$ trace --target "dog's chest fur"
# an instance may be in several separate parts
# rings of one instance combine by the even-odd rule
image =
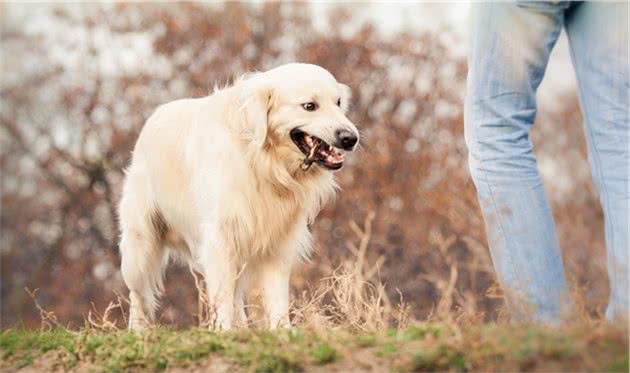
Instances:
[[[298,256],[307,256],[310,249],[310,236],[307,230],[307,225],[315,218],[321,207],[334,193],[335,184],[331,176],[322,173],[314,177],[306,178],[291,188],[284,186],[280,188],[272,183],[258,179],[252,174],[252,179],[258,181],[241,187],[239,201],[230,201],[231,207],[222,224],[222,232],[229,244],[235,249],[235,253],[242,259],[260,255],[272,255],[280,250],[288,250],[295,251]],[[287,247],[289,242],[295,247]]]

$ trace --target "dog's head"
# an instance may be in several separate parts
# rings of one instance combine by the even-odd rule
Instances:
[[[268,71],[254,74],[241,82],[240,107],[246,132],[253,147],[283,149],[284,157],[289,164],[301,164],[302,170],[307,171],[312,164],[331,170],[339,170],[343,165],[345,152],[355,150],[360,137],[357,128],[345,115],[349,105],[350,89],[345,85],[338,83],[331,73],[315,64],[286,64]]]

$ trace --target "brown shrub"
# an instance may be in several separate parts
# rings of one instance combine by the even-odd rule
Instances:
[[[495,319],[501,302],[492,292],[496,288],[474,190],[468,174],[463,136],[462,106],[466,62],[449,51],[450,30],[421,34],[401,33],[387,40],[368,23],[349,35],[345,30],[353,21],[342,9],[331,13],[330,28],[323,34],[313,24],[306,4],[269,3],[256,7],[231,2],[224,5],[180,4],[122,4],[76,8],[58,7],[44,19],[51,26],[45,34],[22,27],[20,21],[3,16],[1,42],[4,65],[0,109],[2,185],[1,242],[1,312],[4,326],[20,321],[35,326],[38,315],[23,287],[40,288],[39,301],[57,314],[62,323],[81,323],[93,303],[102,310],[116,290],[126,293],[118,271],[116,207],[122,174],[142,123],[157,105],[178,97],[205,95],[215,83],[221,84],[246,71],[261,70],[295,60],[323,65],[355,91],[350,118],[360,125],[363,146],[339,175],[342,190],[336,202],[326,207],[313,227],[317,247],[312,261],[297,270],[292,279],[296,300],[308,289],[306,300],[329,306],[328,317],[345,317],[357,328],[376,323],[379,317],[352,320],[353,308],[378,303],[389,320],[397,309],[387,300],[404,298],[411,316],[420,319],[452,309],[468,318]],[[556,113],[542,113],[533,137],[540,157],[576,171],[569,190],[552,191],[556,219],[570,278],[575,288],[582,288],[588,312],[598,311],[605,302],[607,289],[603,260],[602,216],[588,175],[576,101],[572,96]],[[167,292],[161,314],[162,321],[182,326],[198,322],[194,283],[187,268],[170,268],[167,274]],[[350,250],[360,222],[373,213],[368,246]],[[357,293],[318,292],[321,280],[336,282],[336,289],[367,281],[372,284]],[[367,263],[379,263],[376,272],[352,265],[357,254]],[[132,53],[135,63],[127,66],[124,52]],[[295,318],[306,318],[296,310]]]

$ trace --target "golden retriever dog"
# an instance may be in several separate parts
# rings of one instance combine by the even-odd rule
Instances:
[[[218,89],[209,97],[177,100],[159,107],[146,122],[134,149],[131,163],[126,173],[119,211],[121,232],[120,250],[122,258],[121,269],[124,281],[130,290],[129,329],[138,330],[151,325],[163,285],[163,271],[170,257],[181,258],[204,275],[209,299],[215,317],[213,327],[225,330],[247,322],[244,298],[256,289],[268,327],[289,327],[289,279],[292,267],[301,258],[307,257],[311,248],[311,236],[308,227],[324,203],[334,195],[336,186],[332,172],[343,166],[345,152],[354,150],[359,140],[358,130],[346,116],[350,92],[348,87],[337,82],[331,73],[315,65],[296,63],[245,76],[229,87]]]

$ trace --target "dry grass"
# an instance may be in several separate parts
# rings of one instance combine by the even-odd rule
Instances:
[[[457,337],[462,335],[461,329],[484,324],[485,315],[477,307],[478,301],[473,294],[462,292],[457,286],[460,263],[449,250],[456,238],[452,236],[446,237],[439,233],[433,234],[431,240],[448,268],[446,277],[437,272],[423,274],[422,279],[432,283],[439,293],[433,310],[425,320],[413,319],[410,308],[399,291],[399,297],[394,303],[389,297],[379,272],[387,262],[383,254],[370,261],[368,253],[375,214],[370,211],[361,225],[351,220],[349,226],[355,237],[346,241],[346,247],[350,255],[335,268],[330,275],[322,279],[318,287],[301,293],[290,305],[290,319],[295,327],[321,331],[338,330],[355,333],[374,332],[381,333],[392,329],[401,330],[421,322],[427,322],[447,326]],[[115,298],[100,312],[93,303],[85,318],[84,328],[101,331],[118,331],[126,329],[129,299],[115,291]],[[190,272],[197,290],[196,326],[203,329],[214,329],[216,313],[208,299],[203,276],[190,267]],[[572,295],[574,312],[566,322],[584,325],[594,325],[601,322],[602,316],[588,311],[580,289],[575,289]],[[45,310],[36,298],[37,290],[26,289],[40,315],[40,330],[45,331],[57,328],[64,328],[53,311]],[[264,314],[258,305],[246,305],[246,310],[252,319],[248,322],[248,327],[261,328],[265,325],[258,315]],[[501,298],[505,295],[497,285],[488,290],[486,297]],[[504,309],[495,323],[505,325],[509,323],[509,316]],[[527,315],[531,310],[522,304],[519,311],[522,321],[529,322]]]
[[[374,262],[370,262],[367,257],[367,252],[371,236],[374,213],[369,213],[361,227],[354,222],[350,222],[350,226],[355,235],[355,240],[348,240],[347,247],[352,256],[335,269],[331,275],[323,279],[320,287],[313,292],[305,292],[292,306],[292,319],[294,324],[318,329],[339,328],[355,331],[381,331],[392,327],[403,328],[408,324],[409,320],[408,308],[401,295],[398,303],[394,305],[389,298],[380,277],[380,270],[386,260],[382,254]]]
[[[49,311],[43,308],[37,299],[36,295],[39,289],[30,290],[29,288],[25,288],[26,292],[32,300],[36,309],[38,310],[40,317],[40,331],[44,331],[53,328],[58,327],[62,327],[58,320],[56,315],[53,311]]]

